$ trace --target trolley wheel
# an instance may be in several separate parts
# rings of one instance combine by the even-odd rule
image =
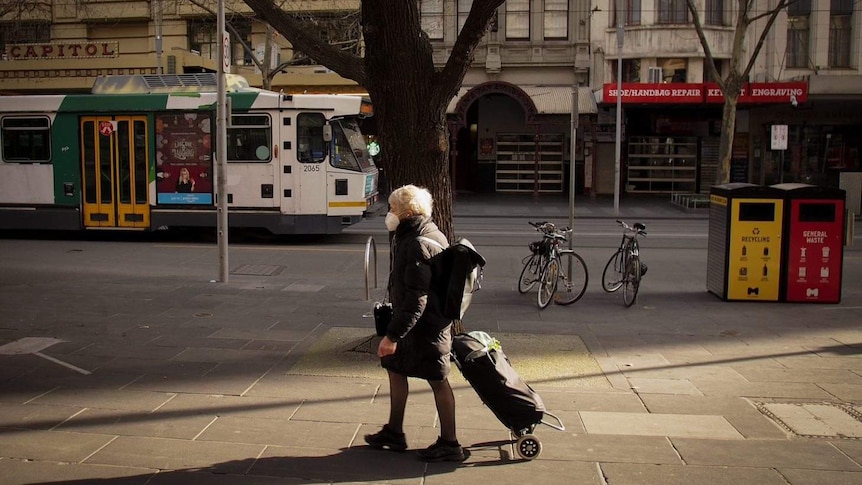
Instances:
[[[528,434],[519,437],[516,442],[516,450],[520,457],[524,459],[531,460],[539,456],[542,450],[542,447],[541,443],[537,437],[533,435]]]

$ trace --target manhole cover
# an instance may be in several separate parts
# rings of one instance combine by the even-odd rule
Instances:
[[[267,276],[271,276],[279,274],[284,268],[284,266],[278,265],[259,265],[247,264],[245,265],[241,265],[235,268],[231,272],[231,274],[240,275]]]
[[[772,419],[785,429],[799,436],[817,438],[844,439],[862,439],[862,414],[856,409],[848,405],[837,403],[786,403],[776,402],[764,403],[756,402],[756,406],[763,414]]]

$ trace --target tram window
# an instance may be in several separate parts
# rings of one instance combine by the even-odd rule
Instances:
[[[49,162],[51,158],[50,147],[50,120],[46,117],[5,117],[0,124],[2,132],[3,148],[2,158],[5,162],[42,163]]]
[[[271,123],[268,115],[233,115],[231,119],[231,126],[227,131],[227,160],[233,162],[237,161],[250,162],[267,162],[271,160]]]
[[[300,163],[319,163],[325,160],[327,153],[327,144],[324,139],[323,133],[326,120],[323,114],[317,113],[302,113],[297,116],[297,158]]]

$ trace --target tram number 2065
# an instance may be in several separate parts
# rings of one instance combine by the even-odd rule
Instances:
[[[320,165],[315,164],[313,165],[304,165],[303,168],[303,172],[319,172],[320,170]]]

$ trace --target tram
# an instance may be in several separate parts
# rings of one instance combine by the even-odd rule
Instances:
[[[217,226],[217,166],[214,162],[217,93],[215,74],[100,76],[89,94],[0,96],[0,229],[105,230],[153,230],[174,227]],[[360,129],[361,118],[374,114],[370,102],[359,96],[335,95],[287,95],[250,87],[242,77],[228,75],[228,106],[226,191],[229,227],[263,228],[275,234],[334,234],[379,208],[377,170]]]

